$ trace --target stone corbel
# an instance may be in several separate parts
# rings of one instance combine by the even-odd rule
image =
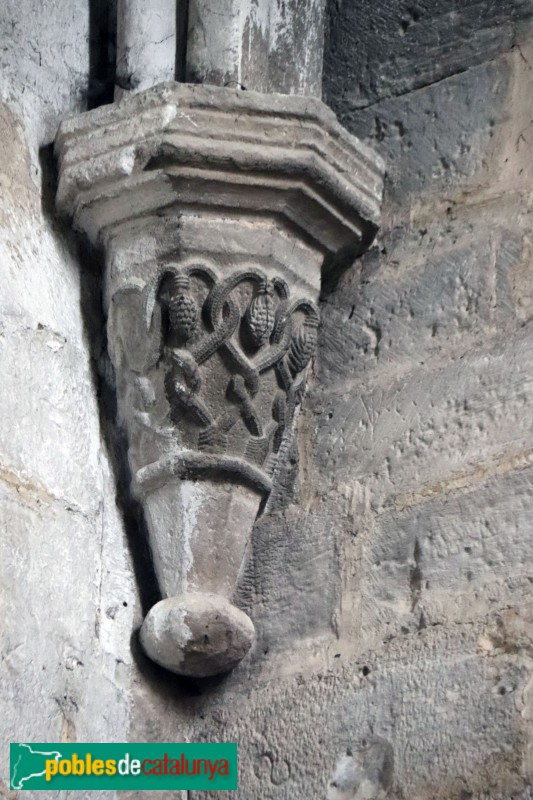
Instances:
[[[254,520],[264,510],[294,435],[296,418],[305,388],[306,371],[316,348],[320,283],[349,263],[373,239],[379,216],[383,169],[381,160],[341,127],[330,110],[317,99],[169,83],[63,122],[55,144],[60,166],[57,205],[92,242],[104,245],[106,256],[105,300],[110,355],[115,366],[120,419],[127,432],[134,489],[145,510],[156,573],[163,599],[149,611],[139,634],[145,651],[155,661],[173,672],[201,677],[224,672],[238,664],[255,640],[250,618],[232,604]]]

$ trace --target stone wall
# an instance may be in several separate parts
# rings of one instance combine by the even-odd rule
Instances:
[[[86,2],[55,3],[7,0],[0,8],[0,261],[2,291],[0,298],[1,383],[0,514],[2,535],[0,541],[1,630],[0,635],[0,797],[16,797],[9,790],[9,741],[75,741],[122,740],[128,736],[130,639],[135,596],[129,554],[115,497],[115,484],[102,433],[96,387],[100,306],[93,258],[84,257],[76,238],[54,213],[55,173],[51,147],[61,117],[85,110],[89,101],[90,13]]]
[[[2,732],[0,794],[9,797],[6,741],[121,741],[238,740],[241,800],[352,800],[385,796],[415,800],[527,800],[533,768],[532,512],[533,359],[530,346],[533,297],[530,220],[532,175],[533,11],[528,2],[418,2],[347,0],[330,3],[323,97],[347,128],[386,156],[388,171],[382,228],[375,246],[323,296],[321,341],[314,371],[314,385],[300,418],[299,479],[284,508],[259,520],[254,529],[250,562],[237,600],[254,621],[260,637],[252,656],[226,679],[199,684],[175,678],[143,658],[131,633],[142,618],[142,597],[154,590],[133,508],[121,501],[120,441],[114,438],[99,296],[99,254],[87,250],[53,214],[54,172],[49,147],[60,119],[91,105],[90,34],[103,35],[85,5],[23,2],[2,7],[2,167],[2,411],[1,487],[2,543]]]

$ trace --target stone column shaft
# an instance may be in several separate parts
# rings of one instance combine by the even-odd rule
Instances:
[[[183,0],[118,0],[117,17],[117,54],[115,99],[119,100],[125,95],[146,89],[163,81],[174,80],[176,67],[177,28],[178,14],[185,13]]]
[[[324,26],[324,0],[212,0],[189,0],[189,23],[187,47],[187,77],[188,81],[225,86],[240,86],[249,90],[321,97]]]

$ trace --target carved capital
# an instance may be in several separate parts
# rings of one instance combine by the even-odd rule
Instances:
[[[383,171],[382,161],[343,129],[325,105],[314,99],[236,91],[214,87],[164,84],[120,103],[63,122],[56,141],[60,170],[57,204],[79,229],[104,246],[106,254],[105,298],[110,354],[116,369],[120,418],[128,433],[130,466],[135,489],[145,508],[155,566],[163,599],[150,610],[141,630],[142,646],[155,661],[180,674],[204,676],[228,670],[240,661],[253,642],[254,629],[248,617],[231,604],[254,520],[266,503],[294,434],[296,415],[305,390],[307,368],[316,348],[319,315],[317,303],[321,282],[349,263],[372,239],[378,223]]]

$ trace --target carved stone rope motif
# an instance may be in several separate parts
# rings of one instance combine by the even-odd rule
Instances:
[[[168,268],[161,272],[149,287],[145,305],[145,322],[149,332],[160,325],[160,347],[154,356],[155,362],[163,365],[165,391],[169,406],[169,419],[172,424],[194,426],[197,433],[194,450],[215,455],[224,455],[230,450],[244,462],[259,468],[270,479],[280,449],[293,424],[296,407],[301,401],[305,389],[306,369],[316,349],[319,312],[315,304],[306,299],[291,300],[287,283],[279,277],[270,279],[258,268],[238,271],[221,281],[210,267],[195,265],[187,268]],[[230,376],[218,406],[209,402],[204,368],[216,355],[223,360]],[[277,386],[270,394],[270,413],[265,415],[267,401],[260,391],[268,373],[275,373]],[[254,292],[243,310],[238,293],[245,285]],[[229,442],[230,435],[240,421],[243,431]]]

